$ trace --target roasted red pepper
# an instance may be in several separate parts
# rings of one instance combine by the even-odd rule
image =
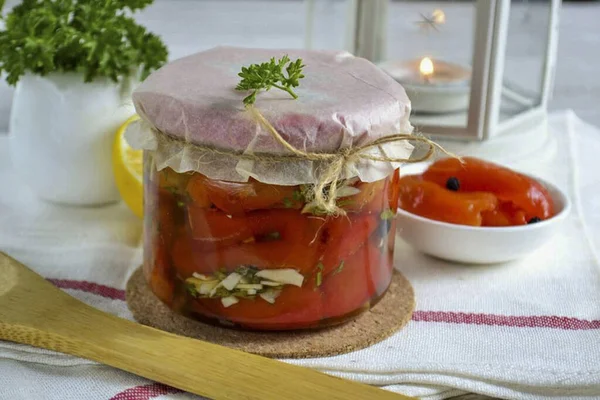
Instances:
[[[169,257],[169,253],[167,252],[167,248],[161,239],[155,246],[153,250],[154,268],[150,271],[149,284],[152,290],[159,299],[168,305],[171,305],[173,301],[174,291],[175,290],[174,273],[171,268]]]
[[[396,169],[393,174],[391,181],[389,184],[389,189],[387,190],[389,194],[388,196],[389,200],[389,204],[390,210],[397,210],[398,206],[400,191],[400,187],[399,182],[400,178],[399,169]]]
[[[376,292],[378,284],[377,279],[381,279],[379,268],[386,268],[380,265],[383,253],[381,249],[366,243],[354,254],[345,260],[338,267],[323,278],[322,290],[324,294],[324,318],[333,318],[342,316],[368,306],[371,299]]]
[[[218,181],[207,179],[198,174],[194,181],[201,181],[208,199],[220,210],[230,215],[244,215],[247,211],[276,208],[299,208],[301,203],[295,200],[297,197],[294,192],[297,188],[293,186],[269,185],[253,180],[246,183],[241,183]],[[194,186],[199,185],[196,182]],[[195,192],[199,192],[196,188]]]
[[[323,255],[322,260],[325,275],[339,266],[340,263],[354,254],[365,244],[380,222],[380,215],[368,215],[355,216],[343,216],[332,218],[326,222],[322,233],[321,240],[323,247]]]
[[[242,265],[251,265],[262,269],[267,268],[272,269],[293,268],[305,273],[315,268],[320,234],[324,221],[317,218],[305,218],[296,211],[288,210],[273,210],[256,212],[246,217],[228,217],[212,210],[205,210],[198,213],[198,209],[190,208],[190,225],[203,228],[192,229],[192,236],[183,231],[176,241],[172,250],[175,266],[181,276],[187,278],[194,272],[209,273],[222,269],[230,271]],[[215,218],[215,214],[219,215],[215,220],[206,218]]]
[[[450,191],[433,182],[427,181],[419,176],[407,176],[400,179],[400,207],[405,210],[424,217],[445,222],[475,226],[481,226],[483,221],[482,212],[495,210],[497,206],[497,199],[493,194],[485,193],[466,193]]]
[[[465,157],[462,162],[454,158],[443,159],[433,163],[421,176],[408,176],[401,179],[400,186],[401,193],[400,207],[416,214],[433,219],[452,223],[479,226],[502,226],[523,225],[533,221],[546,219],[554,215],[554,206],[550,194],[540,183],[522,174],[496,164],[472,157]]]
[[[178,174],[166,169],[147,176],[146,231],[149,247],[146,252],[147,275],[151,288],[160,299],[174,308],[197,316],[239,325],[246,328],[271,330],[303,328],[340,322],[366,308],[384,292],[392,278],[393,217],[400,191],[397,171],[388,179],[367,183],[354,179],[341,182],[340,186],[348,195],[338,197],[338,205],[346,211],[345,215],[327,216],[310,207],[309,199],[305,198],[307,187],[267,185],[253,180],[247,183],[236,183],[211,180],[197,173]]]

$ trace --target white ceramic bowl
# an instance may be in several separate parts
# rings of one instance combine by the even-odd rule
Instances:
[[[502,227],[476,227],[446,223],[432,220],[398,209],[398,234],[401,238],[421,252],[442,259],[455,262],[470,264],[487,264],[511,261],[522,257],[532,252],[547,242],[560,228],[571,209],[571,204],[567,196],[554,185],[541,179],[529,176],[546,187],[553,199],[557,215],[549,219],[536,223],[522,226]]]

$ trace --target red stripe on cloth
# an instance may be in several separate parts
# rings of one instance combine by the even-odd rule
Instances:
[[[429,322],[436,322],[460,324],[517,327],[537,327],[568,330],[587,330],[600,329],[600,320],[586,320],[569,317],[553,316],[515,316],[475,313],[432,311],[414,311],[412,321]],[[62,289],[71,289],[91,293],[111,299],[125,300],[125,291],[123,290],[87,281],[56,279],[47,279],[56,286]]]
[[[110,400],[148,400],[162,395],[182,393],[182,391],[178,389],[158,383],[153,383],[151,384],[143,385],[130,388],[112,397]]]
[[[75,280],[57,279],[49,279],[47,280],[57,287],[63,289],[71,289],[91,293],[111,299],[125,300],[125,291],[115,288],[91,282]]]
[[[460,324],[482,325],[495,326],[520,327],[538,327],[569,330],[585,330],[600,329],[600,320],[586,320],[569,317],[551,316],[511,316],[476,313],[450,312],[423,311],[415,311],[412,318],[414,321],[431,322],[438,322]]]

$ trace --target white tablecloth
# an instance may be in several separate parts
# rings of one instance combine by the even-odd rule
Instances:
[[[347,378],[381,386],[386,389],[430,399],[444,398],[466,392],[473,392],[514,399],[571,398],[600,398],[600,214],[600,176],[598,172],[600,149],[600,130],[584,123],[569,111],[550,116],[551,132],[558,144],[558,153],[550,159],[529,159],[512,166],[554,182],[567,191],[574,203],[574,209],[563,230],[549,244],[526,259],[504,265],[468,267],[437,261],[419,254],[399,240],[396,266],[413,282],[417,297],[417,309],[409,326],[390,338],[370,348],[335,357],[288,361]],[[0,249],[28,265],[74,296],[105,311],[130,319],[123,291],[128,275],[141,263],[141,223],[122,204],[100,208],[68,208],[43,203],[36,199],[11,170],[7,155],[7,138],[0,138]],[[90,361],[0,341],[0,400],[61,399],[93,400],[192,399],[196,397]]]

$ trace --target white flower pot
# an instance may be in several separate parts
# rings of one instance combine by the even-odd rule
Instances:
[[[120,198],[113,177],[111,157],[114,132],[133,112],[128,103],[128,94],[121,86],[104,79],[84,84],[83,76],[75,73],[57,73],[48,76],[24,75],[18,83],[14,95],[10,121],[10,145],[11,157],[15,170],[39,197],[49,201],[77,205],[95,205],[115,202]]]

